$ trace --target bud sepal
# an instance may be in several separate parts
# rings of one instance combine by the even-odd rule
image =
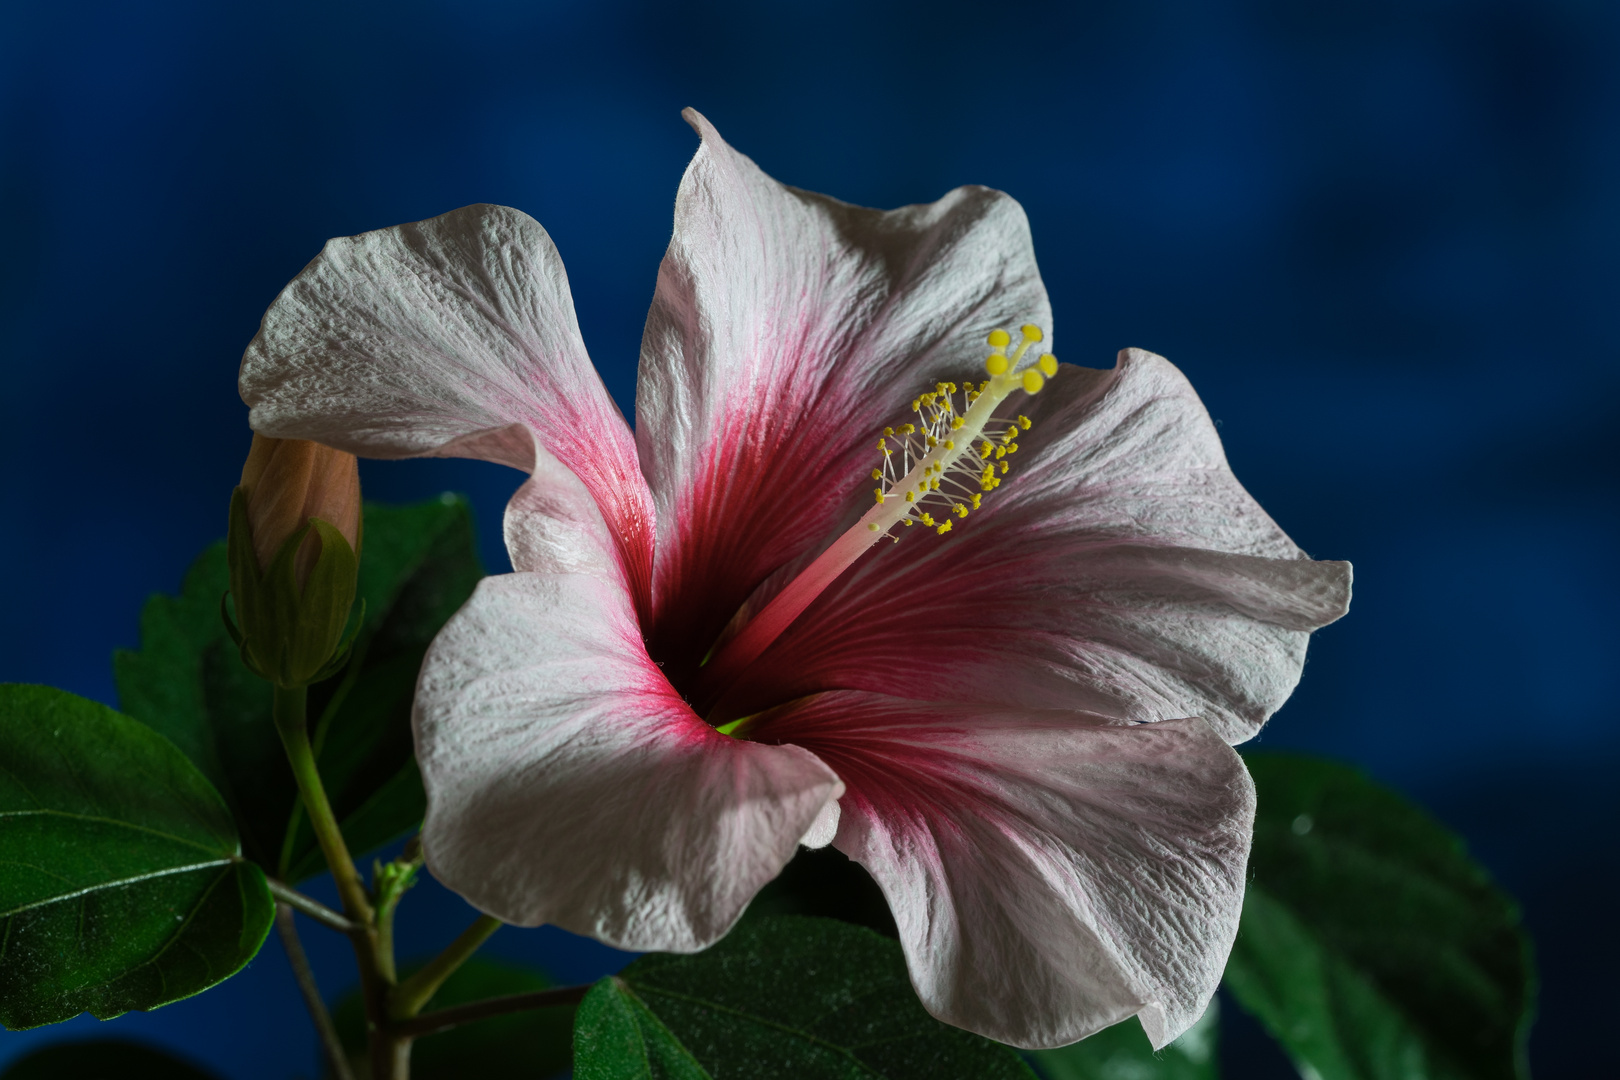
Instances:
[[[261,574],[248,518],[246,489],[238,486],[232,498],[227,546],[232,596],[237,618],[234,626],[221,605],[227,628],[238,647],[245,666],[263,678],[285,689],[307,686],[330,676],[342,667],[362,621],[358,618],[346,636],[357,588],[358,557],[346,537],[332,523],[313,517],[284,541],[267,567]],[[296,567],[298,552],[312,529],[321,548],[301,591],[298,585]]]

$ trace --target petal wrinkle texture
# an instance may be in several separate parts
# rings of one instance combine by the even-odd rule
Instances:
[[[890,901],[915,986],[928,1010],[946,1022],[1030,1049],[1068,1044],[1136,1014],[1157,1049],[1197,1021],[1218,984],[1239,922],[1254,809],[1253,786],[1239,756],[1199,719],[1122,726],[1079,714],[913,701],[848,691],[825,694],[771,713],[752,729],[755,737],[807,747],[836,770],[847,786],[835,846],[868,869]]]
[[[759,887],[777,875],[843,785],[830,769],[803,748],[770,746],[721,736],[693,714],[643,652],[636,621],[623,591],[585,574],[516,574],[486,579],[436,640],[424,663],[416,704],[417,751],[430,801],[422,835],[427,862],[434,875],[480,909],[516,925],[554,924],[623,949],[687,952],[703,948],[727,932]]]
[[[677,193],[673,237],[662,263],[645,331],[637,393],[637,436],[642,466],[655,495],[659,526],[654,619],[648,639],[675,677],[692,669],[757,586],[785,564],[815,555],[865,510],[851,496],[869,496],[873,436],[899,418],[919,391],[982,370],[984,336],[995,326],[1051,321],[1023,208],[1006,194],[981,187],[960,187],[934,203],[881,212],[781,185],[728,145],[705,119],[690,109],[685,115],[703,139]]]
[[[1211,420],[1185,378],[1168,360],[1140,350],[1124,350],[1112,371],[1063,366],[1045,390],[1022,404],[1034,425],[1020,436],[1014,474],[950,538],[911,537],[856,564],[822,594],[730,693],[727,712],[742,715],[793,697],[831,688],[859,689],[925,700],[938,697],[1041,709],[1077,709],[1135,722],[1201,716],[1230,744],[1250,739],[1290,694],[1300,678],[1309,632],[1342,616],[1350,599],[1350,564],[1309,560],[1231,475]]]
[[[590,363],[579,332],[563,265],[549,236],[536,221],[515,209],[475,204],[432,219],[331,240],[273,302],[242,359],[238,384],[255,430],[273,436],[309,439],[365,456],[391,458],[430,455],[476,457],[530,471],[534,440],[578,476],[598,503],[618,546],[627,579],[644,595],[651,565],[652,503],[637,465],[633,436]]]

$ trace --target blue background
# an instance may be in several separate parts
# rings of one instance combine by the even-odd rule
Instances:
[[[265,306],[327,238],[427,217],[476,200],[516,205],[545,223],[565,257],[586,339],[611,391],[631,409],[637,346],[680,175],[697,142],[677,113],[692,104],[779,180],[873,206],[925,201],[970,181],[1008,190],[1028,209],[1065,360],[1106,367],[1122,345],[1150,347],[1184,368],[1218,420],[1237,475],[1306,550],[1357,564],[1357,598],[1349,618],[1317,635],[1301,689],[1262,736],[1263,747],[1308,749],[1355,761],[1448,821],[1524,905],[1545,976],[1532,1056],[1542,1077],[1599,1072],[1616,1006],[1617,644],[1617,243],[1620,239],[1620,6],[1600,0],[1035,3],[539,3],[23,4],[0,6],[0,485],[1,679],[46,682],[113,702],[109,650],[136,644],[139,606],[152,591],[174,591],[193,554],[220,534],[248,439],[235,368]],[[51,1039],[120,1034],[176,1046],[241,1080],[314,1072],[314,1043],[276,945],[218,990],[149,1014],[0,1036],[0,1062]],[[475,499],[490,567],[504,567],[497,521],[518,474],[469,462],[367,464],[368,495],[402,502],[454,488]],[[593,975],[612,955],[550,931],[503,930],[490,951],[548,961],[564,980]],[[427,885],[407,900],[402,934],[428,949],[465,921],[458,899]],[[1232,1076],[1288,1075],[1251,1025],[1227,1010]],[[322,979],[335,990],[349,977],[343,948],[309,929]]]

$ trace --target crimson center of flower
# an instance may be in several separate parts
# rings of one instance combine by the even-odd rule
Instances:
[[[717,651],[701,674],[702,683],[711,690],[727,686],[797,618],[821,592],[870,547],[897,526],[924,525],[942,536],[979,507],[983,494],[996,488],[1010,467],[1005,457],[1017,451],[1016,436],[1032,424],[1026,417],[997,417],[994,412],[1014,391],[1036,394],[1059,367],[1056,358],[1047,352],[1023,370],[1019,366],[1029,348],[1045,338],[1039,326],[1024,325],[1017,348],[1008,356],[1012,336],[1002,329],[993,330],[986,341],[993,350],[984,363],[989,379],[959,388],[956,383],[942,382],[910,403],[918,422],[885,428],[877,443],[884,460],[870,475],[879,482],[873,506]],[[962,409],[955,403],[960,392]]]

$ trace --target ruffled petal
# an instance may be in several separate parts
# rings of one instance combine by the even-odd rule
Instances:
[[[899,543],[878,545],[823,593],[731,692],[719,716],[739,715],[816,691],[849,687],[896,695],[1091,711],[1119,719],[1158,720],[1200,715],[1232,744],[1250,738],[1292,692],[1301,673],[1309,632],[1343,615],[1350,599],[1350,564],[1307,559],[1233,477],[1207,413],[1178,369],[1154,354],[1128,349],[1110,372],[1064,366],[1039,395],[1008,402],[1008,412],[1025,411],[1034,425],[1019,435],[1006,480],[946,538],[920,528],[899,531]]]
[[[554,574],[586,573],[629,593],[631,586],[624,575],[613,536],[596,501],[580,479],[542,447],[533,446],[533,473],[508,502],[503,519],[504,542],[515,571]]]
[[[273,302],[243,357],[238,383],[254,429],[273,436],[303,438],[371,457],[467,456],[532,470],[534,440],[584,482],[609,524],[626,572],[644,605],[651,571],[652,503],[637,462],[633,436],[592,367],[581,339],[562,262],[545,230],[527,215],[506,207],[475,204],[432,219],[332,240]]]
[[[624,949],[689,952],[723,936],[760,886],[776,876],[843,786],[831,770],[803,748],[767,746],[720,736],[692,713],[646,656],[624,591],[586,574],[516,574],[487,579],[436,639],[424,663],[415,708],[417,751],[428,795],[423,847],[430,871],[475,906],[509,923],[530,926],[548,922]]]
[[[960,187],[935,203],[879,212],[780,185],[726,144],[704,117],[686,111],[703,141],[678,191],[673,238],[662,264],[644,338],[637,401],[637,436],[643,466],[658,506],[659,534],[651,649],[680,686],[745,599],[772,572],[825,540],[864,483],[876,434],[919,392],[983,360],[985,334],[998,325],[1051,322],[1023,210],[1006,194],[979,187]]]
[[[1239,756],[1198,719],[1122,726],[1075,714],[917,702],[857,692],[833,692],[775,711],[750,728],[750,737],[805,746],[836,770],[847,786],[835,845],[870,871],[890,902],[914,984],[928,1011],[947,1022],[1028,1049],[1068,1044],[1135,1014],[1157,1049],[1197,1021],[1217,987],[1238,926],[1254,810],[1254,789]]]

